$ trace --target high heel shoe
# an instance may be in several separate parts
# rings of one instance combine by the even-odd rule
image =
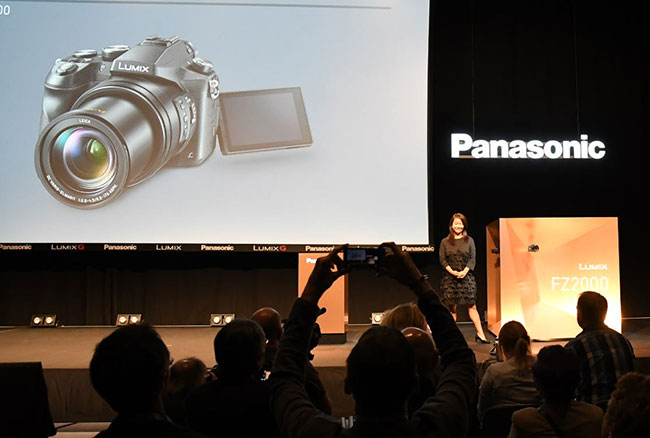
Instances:
[[[478,336],[478,335],[479,334],[475,335],[475,339],[476,343],[485,344],[490,344],[491,342],[486,339],[483,339]]]

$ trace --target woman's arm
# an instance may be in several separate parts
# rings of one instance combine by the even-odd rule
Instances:
[[[443,267],[447,272],[453,276],[458,277],[458,272],[451,268],[447,259],[447,238],[444,238],[441,242],[439,250],[439,254],[440,262]]]
[[[458,278],[464,278],[468,274],[470,270],[474,270],[476,262],[476,251],[474,242],[472,238],[468,236],[469,252],[469,256],[467,264],[463,270],[458,273]]]

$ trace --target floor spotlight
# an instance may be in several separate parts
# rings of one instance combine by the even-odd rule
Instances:
[[[222,325],[223,315],[221,314],[211,314],[210,319],[210,325],[213,326],[220,326]]]
[[[40,314],[36,315],[32,315],[30,323],[30,327],[56,327],[60,324],[57,321],[56,314]]]
[[[211,314],[210,317],[210,325],[213,326],[224,326],[231,322],[235,319],[235,314]]]
[[[371,321],[372,325],[380,325],[384,317],[384,313],[382,312],[376,312],[371,314]]]
[[[133,325],[134,324],[139,324],[142,322],[142,318],[141,314],[131,314],[129,317],[129,323]]]
[[[118,314],[116,318],[116,326],[122,326],[138,324],[142,324],[142,314]]]

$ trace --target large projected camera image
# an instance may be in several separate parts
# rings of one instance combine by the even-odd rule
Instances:
[[[260,140],[255,144],[235,145],[231,141],[237,129],[263,130],[268,121],[255,128],[256,120],[264,119],[264,113],[278,110],[267,102],[276,90],[265,90],[231,93],[226,101],[235,100],[241,95],[247,104],[239,103],[233,111],[224,110],[219,88],[219,79],[211,62],[200,58],[192,44],[177,37],[165,38],[152,36],[134,47],[116,45],[104,47],[99,54],[96,50],[81,50],[56,62],[46,79],[39,139],[36,144],[35,159],[36,171],[47,191],[58,200],[70,206],[83,209],[96,208],[114,201],[127,188],[147,180],[164,167],[185,167],[198,166],[208,158],[215,149],[218,136],[223,154],[306,146],[311,145],[311,136],[299,88],[278,90],[292,95],[295,107],[290,113],[299,119],[288,122],[300,133],[280,140],[276,131],[270,141]]]

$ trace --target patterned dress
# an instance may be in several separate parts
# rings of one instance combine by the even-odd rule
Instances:
[[[463,304],[472,305],[476,303],[476,293],[477,289],[476,282],[473,272],[476,261],[476,251],[474,241],[468,235],[466,239],[455,239],[452,246],[447,237],[442,240],[439,249],[440,262],[443,268],[443,272],[441,280],[441,290],[442,294],[441,301],[447,305]],[[469,271],[465,277],[461,279],[455,277],[445,270],[446,266],[450,266],[454,271],[462,271],[465,267],[469,267]]]

